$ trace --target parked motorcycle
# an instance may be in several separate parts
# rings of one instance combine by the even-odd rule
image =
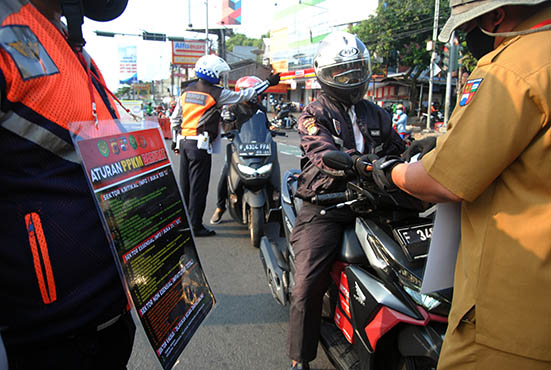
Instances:
[[[443,126],[444,122],[444,116],[442,112],[438,111],[431,113],[430,124],[430,128],[439,131],[442,126]],[[421,125],[422,127],[426,127],[427,118],[428,114],[426,113],[422,113],[421,121]]]
[[[355,180],[348,181],[346,192],[318,195],[311,198],[312,203],[327,206],[321,213],[333,208],[348,206],[357,215],[355,224],[345,229],[340,252],[332,267],[330,287],[324,297],[320,343],[337,369],[372,370],[427,370],[436,368],[446,328],[451,299],[451,292],[424,294],[420,293],[425,263],[432,232],[434,207],[421,213],[418,201],[403,193],[401,198],[395,195],[382,194],[372,182],[356,176]],[[283,305],[288,303],[295,284],[295,268],[293,248],[289,241],[302,200],[295,196],[299,170],[288,170],[282,178],[282,221],[285,239],[271,240],[264,236],[261,241],[260,255],[272,293],[277,302]],[[324,164],[336,170],[352,171],[353,162],[348,154],[338,151],[326,153],[323,158]]]
[[[277,152],[277,143],[273,140],[273,136],[286,134],[268,130],[265,123],[266,119],[265,113],[260,110],[242,125],[240,130],[232,130],[221,135],[228,138],[229,142],[226,148],[226,153],[229,163],[227,184],[228,188],[228,197],[227,202],[229,212],[233,219],[249,227],[251,244],[258,249],[263,234],[264,224],[276,213],[280,211],[280,192],[272,185],[273,181],[279,181],[279,166]],[[278,178],[272,180],[274,173]]]
[[[292,105],[289,101],[277,104],[275,109],[276,115],[270,122],[272,126],[281,129],[285,128],[288,129],[297,129],[297,120],[291,113],[292,109]]]

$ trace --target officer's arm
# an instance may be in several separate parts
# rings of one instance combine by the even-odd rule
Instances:
[[[449,202],[459,202],[463,200],[458,197],[429,175],[423,166],[421,161],[410,163],[411,164],[400,164],[394,167],[391,174],[394,184],[404,191],[415,197],[432,203]]]

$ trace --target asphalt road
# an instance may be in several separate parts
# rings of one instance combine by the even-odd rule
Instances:
[[[236,223],[226,213],[219,225],[208,225],[208,221],[215,208],[217,183],[225,157],[221,154],[215,154],[213,158],[213,165],[204,222],[208,226],[216,230],[217,236],[197,239],[196,243],[200,259],[217,302],[215,307],[196,333],[184,351],[174,369],[199,370],[226,369],[265,369],[270,370],[289,369],[290,361],[287,356],[288,307],[282,307],[272,298],[259,257],[259,251],[251,246],[247,227]],[[138,328],[133,352],[128,368],[132,370],[160,369],[152,350],[140,328]],[[281,175],[289,168],[299,168],[300,152],[298,148],[299,139],[297,133],[290,131],[287,137],[277,137]],[[320,346],[317,359],[311,363],[312,369],[325,370],[334,369]],[[174,169],[178,178],[178,159],[172,158]]]

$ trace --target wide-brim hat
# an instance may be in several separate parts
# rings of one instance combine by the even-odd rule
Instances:
[[[544,2],[548,0],[450,0],[451,15],[442,29],[438,38],[440,42],[448,42],[452,33],[457,27],[493,10],[508,5],[536,5]]]

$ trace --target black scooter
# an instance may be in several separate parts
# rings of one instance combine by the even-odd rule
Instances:
[[[423,212],[428,206],[402,192],[403,196],[382,194],[373,182],[356,176],[348,183],[346,192],[318,195],[310,199],[311,203],[327,206],[320,214],[332,208],[349,207],[356,215],[356,223],[345,230],[340,253],[333,264],[331,274],[332,282],[324,298],[320,343],[337,369],[372,370],[432,370],[436,368],[446,328],[451,299],[451,291],[424,295],[420,292],[425,262],[432,233],[434,206]],[[288,303],[295,284],[295,267],[293,247],[288,241],[303,201],[295,196],[299,170],[289,170],[282,177],[282,221],[285,239],[272,235],[261,238],[260,255],[272,293],[277,302],[283,305]],[[327,153],[323,158],[324,164],[333,169],[353,172],[353,162],[348,154],[337,151]]]
[[[221,135],[229,139],[226,150],[229,165],[228,172],[228,197],[227,202],[229,212],[233,219],[249,227],[251,244],[258,249],[264,230],[264,223],[269,221],[273,217],[277,219],[276,214],[281,211],[280,200],[280,192],[275,185],[279,180],[279,165],[277,151],[277,143],[273,140],[273,136],[286,134],[268,130],[265,125],[266,119],[265,113],[259,110],[249,120],[242,124],[240,130],[232,130]]]

